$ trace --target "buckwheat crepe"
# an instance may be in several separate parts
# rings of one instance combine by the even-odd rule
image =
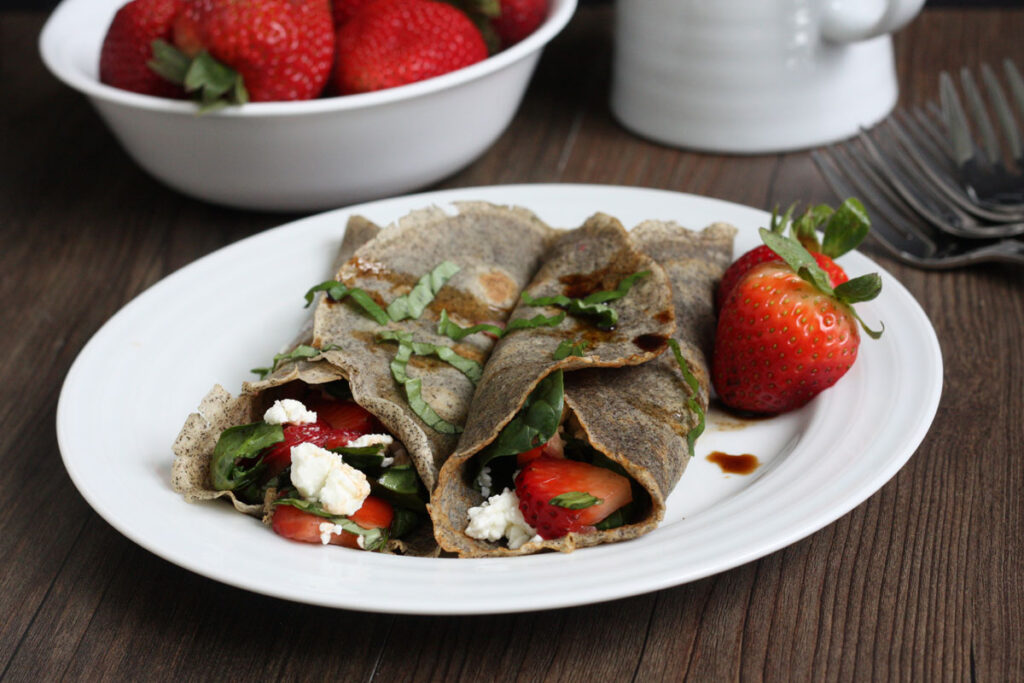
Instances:
[[[620,301],[623,312],[652,323],[673,317],[675,324],[653,325],[638,335],[604,340],[598,333],[595,346],[587,346],[584,357],[552,361],[552,353],[560,341],[595,334],[578,323],[576,329],[526,330],[511,335],[498,344],[481,380],[463,438],[441,471],[430,505],[436,538],[444,550],[466,557],[522,555],[548,549],[566,552],[580,547],[635,538],[653,529],[664,516],[665,500],[683,473],[690,456],[687,436],[701,416],[687,405],[692,394],[672,352],[664,353],[668,334],[677,340],[686,363],[700,385],[695,398],[703,411],[707,408],[709,391],[707,362],[714,325],[713,293],[731,258],[734,227],[718,223],[694,233],[673,223],[647,221],[632,231],[631,240],[642,257],[658,262],[671,282],[671,298],[655,306],[625,297]],[[649,506],[635,522],[610,530],[569,534],[559,539],[531,541],[514,550],[505,545],[472,538],[465,533],[469,508],[480,505],[485,498],[471,485],[477,471],[472,461],[512,419],[541,379],[557,369],[564,369],[564,393],[567,429],[622,467],[649,494]],[[551,293],[558,278],[540,276],[560,267],[555,261],[545,266],[527,291]],[[597,262],[575,273],[600,274]],[[643,353],[636,342],[640,342],[652,352]],[[526,313],[519,309],[513,313],[513,319]]]

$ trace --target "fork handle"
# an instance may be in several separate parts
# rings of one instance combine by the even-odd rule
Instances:
[[[878,3],[866,3],[862,0],[825,0],[822,4],[821,30],[824,38],[836,42],[853,42],[865,40],[897,31],[911,21],[920,12],[925,0],[886,0],[884,10],[881,14],[866,12],[863,5],[874,5]]]

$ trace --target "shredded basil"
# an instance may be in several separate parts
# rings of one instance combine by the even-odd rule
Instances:
[[[500,338],[515,330],[558,326],[564,319],[567,314],[563,312],[554,316],[546,316],[539,314],[531,318],[525,318],[513,320],[504,328],[488,323],[482,323],[466,328],[462,327],[450,320],[446,310],[442,310],[437,329],[437,333],[458,341],[471,334],[482,332],[488,333]]]
[[[433,300],[439,291],[461,268],[457,265],[448,261],[444,261],[422,277],[408,294],[398,297],[391,302],[387,309],[387,315],[394,321],[400,321],[406,319],[416,319],[420,317],[425,309]]]
[[[618,313],[606,303],[624,297],[638,280],[650,274],[650,271],[641,271],[627,276],[621,280],[615,290],[607,290],[595,292],[583,298],[573,298],[563,295],[536,298],[524,291],[521,296],[524,303],[529,306],[554,306],[565,309],[570,315],[580,317],[593,317],[597,319],[595,325],[601,329],[613,329],[618,322]]]
[[[230,427],[222,432],[215,447],[210,466],[211,482],[215,490],[233,490],[245,487],[255,482],[264,469],[261,460],[253,461],[262,450],[284,440],[282,425],[273,425],[261,422]]]
[[[589,345],[587,341],[583,340],[577,342],[573,342],[569,340],[563,340],[556,349],[553,355],[553,360],[561,360],[571,356],[575,356],[582,357],[587,346]]]
[[[693,457],[695,450],[695,442],[705,429],[705,414],[697,399],[699,390],[699,383],[683,356],[678,341],[670,338],[667,342],[671,348],[685,380],[692,393],[687,399],[687,407],[698,416],[698,422],[687,434],[687,440],[689,455]]]
[[[329,344],[321,349],[308,345],[301,344],[291,351],[286,353],[276,354],[270,367],[262,368],[252,368],[251,372],[258,375],[262,379],[273,373],[281,363],[291,362],[302,359],[311,359],[331,350],[340,349],[341,347],[333,344]]]
[[[400,341],[398,350],[390,365],[393,377],[398,382],[402,384],[411,409],[425,423],[439,433],[452,434],[461,433],[462,428],[446,421],[437,414],[422,397],[422,382],[420,378],[410,378],[406,372],[407,364],[413,353],[412,346]]]
[[[364,312],[381,325],[386,325],[389,320],[388,313],[376,303],[366,291],[359,288],[350,288],[338,281],[330,280],[316,285],[308,290],[305,295],[306,307],[312,304],[315,293],[319,291],[325,292],[327,297],[334,301],[339,302],[348,296],[362,308]]]
[[[400,331],[386,330],[378,334],[378,341],[394,341],[411,347],[413,355],[424,356],[435,356],[460,371],[475,384],[479,381],[482,376],[483,368],[478,362],[460,355],[452,348],[445,346],[413,341],[412,333]]]
[[[366,529],[345,516],[334,515],[324,510],[319,503],[300,498],[286,497],[274,501],[273,506],[287,505],[322,518],[329,522],[342,527],[344,531],[363,537],[363,550],[374,551],[383,549],[388,537],[388,530],[378,528]]]
[[[576,510],[583,509],[603,503],[602,499],[596,497],[587,492],[571,491],[556,496],[549,501],[551,505],[567,509]]]
[[[523,453],[547,442],[554,436],[561,421],[564,396],[562,371],[558,370],[545,377],[529,395],[523,406],[513,419],[504,427],[493,442],[486,447],[476,459],[481,469],[495,458]]]

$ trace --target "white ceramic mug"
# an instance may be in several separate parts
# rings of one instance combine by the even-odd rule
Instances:
[[[626,127],[646,137],[675,146],[728,153],[766,153],[812,147],[848,137],[884,118],[896,104],[898,92],[890,35],[917,15],[925,0],[616,0],[615,52],[611,96],[612,111]]]

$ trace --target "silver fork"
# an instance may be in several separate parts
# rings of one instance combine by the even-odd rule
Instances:
[[[891,122],[888,126],[880,125],[869,131],[862,131],[856,140],[837,144],[860,166],[867,166],[886,180],[887,185],[892,187],[906,203],[925,219],[940,229],[955,236],[969,238],[996,238],[1024,234],[1024,220],[1013,223],[999,223],[983,222],[969,213],[957,202],[950,199],[942,188],[935,186],[940,180],[921,173],[916,162],[905,152],[899,139],[898,124]]]
[[[950,138],[952,154],[968,193],[982,206],[1010,206],[1024,209],[1024,176],[1019,170],[1024,167],[1024,154],[1021,143],[1021,133],[1005,92],[991,67],[984,63],[981,72],[989,102],[1002,131],[1004,140],[1017,168],[1012,170],[1005,164],[1001,145],[984,99],[974,77],[966,67],[960,70],[960,81],[974,125],[980,138],[980,144],[976,144],[971,134],[972,128],[952,78],[946,71],[940,73],[940,95],[943,119]],[[1004,73],[1019,111],[1024,115],[1024,81],[1012,60],[1004,60]]]
[[[950,269],[985,262],[1004,262],[1024,265],[1024,241],[1007,238],[996,240],[960,240],[937,229],[923,220],[868,166],[861,165],[846,158],[844,150],[834,147],[811,152],[812,158],[830,186],[839,198],[855,196],[862,201],[871,218],[871,234],[879,244],[899,260],[917,267],[929,269]]]

